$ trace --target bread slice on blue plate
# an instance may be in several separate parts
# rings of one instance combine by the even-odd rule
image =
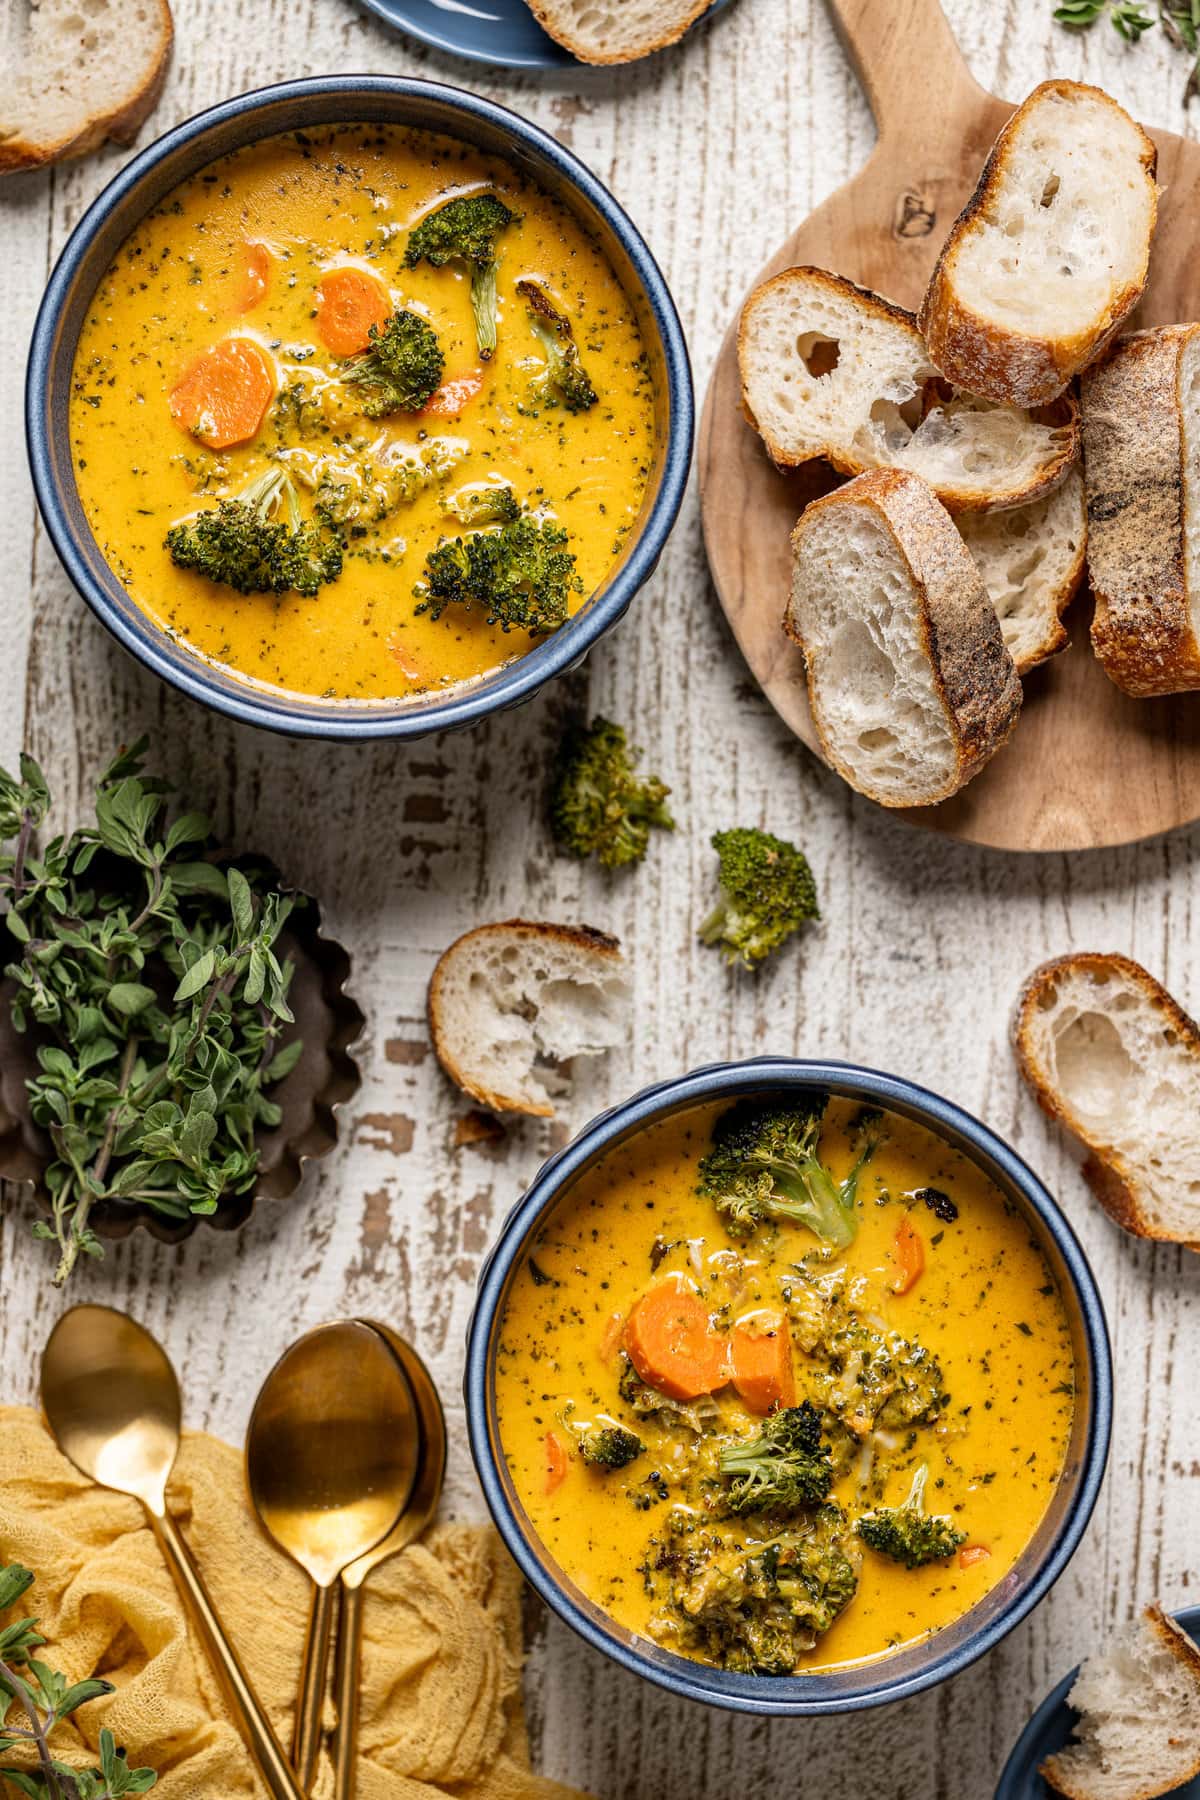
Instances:
[[[598,64],[624,63],[642,58],[677,41],[708,8],[712,0],[528,0],[532,11],[544,29],[582,61]]]
[[[1072,1744],[1041,1763],[1039,1772],[1054,1791],[1070,1800],[1157,1800],[1200,1774],[1200,1651],[1158,1604],[1151,1604],[1136,1623],[1105,1650],[1085,1660],[1068,1697],[1068,1704],[1081,1714]]]

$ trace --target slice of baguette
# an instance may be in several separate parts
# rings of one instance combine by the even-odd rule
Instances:
[[[1014,1044],[1020,1070],[1044,1111],[1079,1139],[1089,1152],[1082,1171],[1097,1198],[1118,1223],[1135,1235],[1200,1249],[1200,1030],[1169,994],[1141,965],[1119,954],[1075,953],[1050,961],[1035,971],[1022,991],[1014,1026]]]
[[[986,591],[999,619],[1004,639],[1020,676],[1066,648],[1070,642],[1061,618],[1079,588],[1084,568],[1087,533],[1087,518],[1083,475],[1076,467],[1057,491],[1027,506],[998,512],[961,514],[955,521],[982,575]]]
[[[712,0],[528,0],[532,11],[542,28],[582,61],[595,64],[624,63],[640,59],[677,41],[708,8]]]
[[[1200,689],[1200,325],[1186,324],[1137,333],[1123,340],[1108,360],[1086,374],[1081,385],[1089,518],[1088,566],[1096,599],[1092,644],[1112,682],[1132,695],[1143,697]]]
[[[515,919],[470,930],[444,952],[434,970],[428,994],[429,1022],[436,1054],[449,1077],[468,1094],[492,1110],[552,1117],[555,1099],[570,1090],[564,1065],[577,1056],[599,1055],[626,1040],[630,990],[626,963],[617,940],[596,930]]]
[[[129,145],[161,95],[173,41],[173,21],[167,0],[34,0],[24,32],[18,37],[15,78],[0,84],[0,173],[29,169],[92,151],[109,139]]]
[[[977,569],[953,521],[926,483],[913,474],[889,469],[865,474],[807,507],[792,535],[793,576],[784,629],[804,650],[812,714],[827,758],[851,785],[885,807],[931,805],[954,794],[991,758],[1016,725],[1022,689]]]
[[[948,379],[980,394],[1028,408],[1052,401],[1102,352],[1137,303],[1145,286],[1157,211],[1156,150],[1150,139],[1118,104],[1097,88],[1058,78],[1039,85],[1007,122],[989,155],[973,195],[949,233],[922,304],[920,322],[931,356]]]
[[[1158,1604],[1151,1604],[1135,1624],[1106,1650],[1085,1660],[1068,1697],[1068,1704],[1082,1715],[1075,1729],[1076,1741],[1041,1763],[1039,1772],[1056,1792],[1070,1800],[1158,1800],[1200,1773],[1200,1651]]]
[[[855,474],[874,468],[901,468],[923,477],[951,512],[1007,507],[1029,502],[1059,486],[1079,453],[1078,418],[1074,401],[1064,400],[1044,418],[946,389],[909,312],[839,276],[814,268],[792,268],[768,280],[751,294],[741,314],[738,344],[744,409],[776,464],[787,468],[824,456],[842,473]]]

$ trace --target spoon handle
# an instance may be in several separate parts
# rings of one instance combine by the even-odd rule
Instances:
[[[302,1790],[308,1794],[314,1785],[322,1731],[322,1719],[327,1684],[334,1612],[334,1587],[314,1585],[299,1686],[292,1753],[292,1764]]]
[[[343,1582],[341,1589],[341,1603],[335,1676],[337,1730],[334,1748],[335,1778],[334,1800],[354,1800],[356,1789],[362,1633],[364,1590],[360,1583],[350,1585]]]
[[[170,1514],[147,1510],[152,1526],[174,1580],[223,1685],[235,1717],[265,1783],[272,1800],[305,1800],[288,1764],[276,1736],[236,1652],[225,1633],[191,1551]]]

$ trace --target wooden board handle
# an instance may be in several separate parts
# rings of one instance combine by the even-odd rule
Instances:
[[[833,17],[867,95],[882,138],[931,106],[944,110],[953,87],[964,88],[973,97],[983,93],[971,75],[938,0],[828,0]]]

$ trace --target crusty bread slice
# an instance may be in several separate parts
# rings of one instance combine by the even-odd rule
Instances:
[[[428,1001],[430,1027],[436,1054],[449,1077],[474,1098],[493,1110],[553,1117],[554,1099],[569,1091],[568,1074],[561,1066],[577,1056],[596,1056],[626,1040],[629,978],[618,940],[595,930],[515,919],[474,929],[458,939],[441,955],[430,982]]]
[[[885,807],[932,805],[956,792],[987,762],[1013,730],[1021,704],[1021,686],[976,566],[951,518],[926,483],[913,474],[888,469],[865,474],[807,507],[792,534],[793,575],[785,628],[805,653],[810,704],[825,755],[850,784]]]
[[[753,292],[742,309],[738,343],[744,409],[776,464],[788,468],[822,456],[846,474],[887,466],[923,476],[951,512],[1025,504],[1058,486],[1079,454],[1077,407],[1066,399],[1045,418],[946,389],[909,312],[839,276],[814,268],[793,268],[770,279]]]
[[[1014,1043],[1020,1070],[1046,1114],[1064,1125],[1088,1150],[1083,1175],[1110,1216],[1135,1235],[1200,1248],[1200,1030],[1165,989],[1139,964],[1119,954],[1074,953],[1048,962],[1035,971],[1022,991],[1014,1026]]]
[[[15,76],[0,85],[0,173],[29,169],[94,150],[108,139],[129,145],[158,100],[165,79],[173,38],[173,21],[167,0],[35,0],[14,60]]]
[[[1041,1763],[1039,1772],[1056,1792],[1073,1800],[1158,1800],[1200,1773],[1200,1651],[1158,1604],[1152,1604],[1116,1643],[1083,1662],[1067,1703],[1081,1714],[1073,1743]]]
[[[1096,599],[1091,643],[1110,678],[1124,691],[1143,698],[1200,688],[1200,325],[1186,324],[1142,332],[1123,339],[1108,360],[1086,373],[1081,384],[1089,521],[1088,567]]]
[[[1087,534],[1087,518],[1083,475],[1074,467],[1063,484],[1050,495],[1023,507],[998,512],[961,514],[955,521],[978,567],[1020,676],[1067,647],[1070,642],[1061,618],[1078,589],[1083,572]]]
[[[580,60],[595,64],[625,63],[642,58],[677,41],[708,8],[713,0],[529,0],[530,8],[543,28]]]
[[[950,380],[977,393],[1024,407],[1045,404],[1062,394],[1072,379],[1099,355],[1137,303],[1145,286],[1157,209],[1156,148],[1138,124],[1103,90],[1058,78],[1039,85],[1007,122],[989,155],[973,196],[949,233],[922,304],[919,321],[933,360]]]

